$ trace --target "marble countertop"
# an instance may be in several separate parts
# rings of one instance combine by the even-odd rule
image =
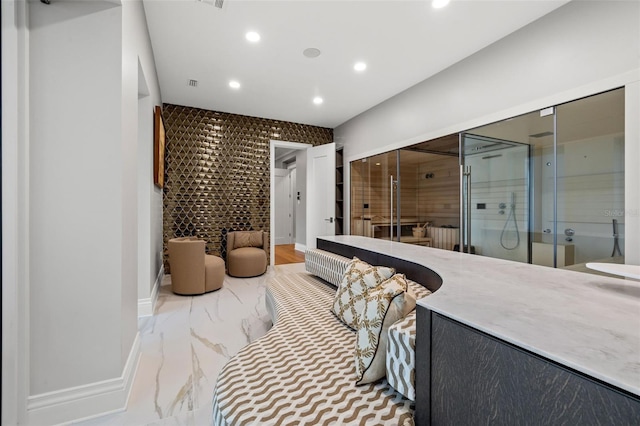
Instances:
[[[619,264],[601,263],[587,263],[585,267],[595,270],[603,272],[639,280],[640,280],[640,266],[636,265]]]
[[[418,304],[469,326],[632,393],[640,397],[640,287],[628,285],[625,280],[491,258],[358,236],[337,236],[320,238],[404,259],[424,266],[439,274],[443,281],[442,287],[432,295],[419,300]]]

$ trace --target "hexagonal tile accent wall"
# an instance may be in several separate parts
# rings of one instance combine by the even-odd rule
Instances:
[[[196,236],[207,241],[206,252],[226,259],[226,233],[235,230],[270,230],[270,173],[269,166],[270,144],[271,139],[320,145],[333,142],[333,129],[206,110],[166,104],[163,108],[163,118],[166,131],[165,166],[165,184],[163,192],[163,230],[165,271],[169,272],[167,245],[168,240],[175,237]]]

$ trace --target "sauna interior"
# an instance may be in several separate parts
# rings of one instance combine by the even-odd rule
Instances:
[[[458,134],[356,161],[351,163],[351,233],[376,238],[399,239],[403,242],[453,250],[459,239],[459,191]],[[400,194],[392,193],[399,188]]]

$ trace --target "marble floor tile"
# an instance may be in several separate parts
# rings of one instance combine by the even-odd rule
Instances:
[[[265,290],[267,280],[275,275],[304,271],[304,264],[288,264],[270,267],[266,274],[252,278],[238,278],[226,276],[223,287],[219,291],[197,296],[181,296],[173,294],[170,289],[170,276],[166,276],[160,289],[154,315],[138,319],[141,343],[141,355],[126,411],[112,414],[74,424],[85,426],[136,425],[163,426],[205,426],[211,424],[212,397],[218,374],[229,359],[249,343],[265,335],[271,326],[271,320],[265,308]]]

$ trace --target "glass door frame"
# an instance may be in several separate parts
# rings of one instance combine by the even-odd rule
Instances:
[[[467,155],[465,148],[465,138],[467,135],[477,139],[484,139],[488,142],[492,142],[506,147],[521,147],[527,149],[527,159],[526,170],[524,176],[524,186],[526,193],[527,206],[526,213],[527,218],[526,223],[527,229],[525,233],[527,245],[527,257],[526,262],[531,264],[531,247],[533,223],[533,216],[532,214],[533,204],[532,200],[533,194],[531,187],[533,168],[532,148],[530,144],[480,135],[476,135],[467,131],[459,132],[459,149],[460,185],[460,216],[459,248],[459,252],[475,254],[471,239],[471,232],[472,228],[471,221],[472,217],[471,212],[471,175],[471,166],[464,163]],[[517,221],[517,217],[513,218]]]

